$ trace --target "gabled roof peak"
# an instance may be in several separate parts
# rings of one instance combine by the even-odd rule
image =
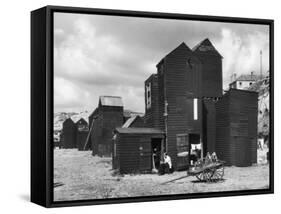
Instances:
[[[162,58],[157,65],[158,66],[163,60],[164,59],[168,56],[175,52],[177,50],[183,48],[187,50],[192,51],[186,44],[187,43],[183,42],[181,44],[176,47],[176,48],[171,51],[166,55],[164,55],[166,56]]]
[[[197,53],[201,53],[215,55],[222,57],[221,55],[216,49],[209,39],[210,38],[206,38],[203,40],[195,46],[192,49],[193,52]]]

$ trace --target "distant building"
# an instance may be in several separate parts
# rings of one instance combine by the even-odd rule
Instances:
[[[70,117],[63,122],[62,135],[61,133],[62,139],[61,138],[62,143],[62,147],[67,149],[70,148],[77,148],[76,143],[76,126],[72,119]]]
[[[86,140],[88,135],[89,129],[87,121],[84,119],[82,118],[76,122],[76,143],[78,150],[83,151],[81,150],[86,150],[89,148],[84,148]]]
[[[259,75],[255,75],[252,71],[251,74],[247,75],[244,74],[239,76],[237,79],[235,74],[234,77],[234,81],[233,81],[229,84],[229,88],[237,89],[246,90],[259,80],[261,79],[261,76]]]
[[[124,122],[123,113],[123,105],[122,98],[115,96],[100,96],[98,106],[93,113],[89,116],[90,128],[89,140],[91,145],[92,153],[93,155],[106,156],[111,156],[112,152],[112,144],[113,132],[116,127],[122,127]]]

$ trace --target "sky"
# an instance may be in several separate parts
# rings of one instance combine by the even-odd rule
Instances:
[[[55,13],[54,18],[54,112],[79,112],[87,110],[91,112],[97,107],[99,96],[104,95],[121,96],[124,104],[124,108],[139,112],[144,112],[144,82],[151,74],[156,73],[156,64],[167,54],[183,42],[191,48],[206,38],[208,38],[223,57],[223,86],[226,90],[234,72],[238,76],[242,74],[250,74],[251,70],[256,74],[260,74],[260,50],[262,50],[262,70],[264,74],[269,70],[269,26],[265,25],[243,24],[161,19],[141,18],[63,13]]]

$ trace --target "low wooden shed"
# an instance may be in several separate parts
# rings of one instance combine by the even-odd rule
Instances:
[[[249,166],[257,162],[257,131],[258,101],[258,93],[250,91],[234,89],[230,89],[229,91],[224,94],[222,98],[216,104],[216,151],[218,158],[226,161],[227,165],[233,165],[241,167]]]
[[[121,173],[130,173],[147,172],[151,172],[152,168],[152,161],[153,149],[157,147],[159,149],[163,148],[164,136],[164,132],[158,129],[152,128],[115,128],[115,134],[113,138],[113,157],[112,161],[113,169],[117,170]]]

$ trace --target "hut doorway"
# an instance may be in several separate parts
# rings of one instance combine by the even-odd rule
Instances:
[[[189,150],[190,158],[190,164],[193,165],[197,160],[201,158],[202,148],[203,150],[200,138],[200,134],[191,133],[190,135],[189,133],[189,138],[190,152]]]
[[[151,141],[152,160],[152,169],[156,169],[158,170],[160,166],[161,157],[162,151],[162,139],[160,138],[152,138]]]

